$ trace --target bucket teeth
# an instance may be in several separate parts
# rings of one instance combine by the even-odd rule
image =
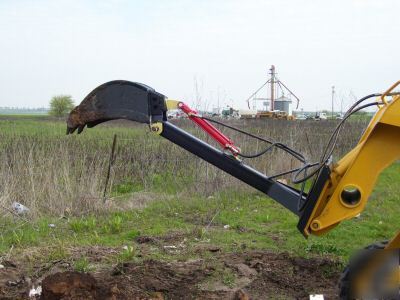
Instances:
[[[86,125],[82,125],[78,127],[78,129],[77,133],[80,134],[83,130],[85,126]]]
[[[71,134],[76,130],[74,128],[67,127],[66,134],[69,135],[67,134]]]
[[[91,127],[111,119],[103,117],[107,114],[107,110],[101,109],[101,106],[109,99],[104,99],[98,100],[97,95],[97,89],[96,89],[91,93],[77,106],[73,109],[69,115],[67,122],[67,134],[73,134],[77,129],[77,133],[80,134],[86,126]]]
[[[90,120],[86,115],[88,115],[86,113],[81,110],[83,110],[81,106],[83,103],[82,101],[82,104],[76,107],[70,114],[67,121],[67,134],[71,134],[75,132],[78,128],[78,134],[82,132],[85,126]]]

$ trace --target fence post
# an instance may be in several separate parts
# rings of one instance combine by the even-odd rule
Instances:
[[[115,152],[116,144],[117,140],[117,136],[115,133],[113,139],[112,147],[110,155],[109,163],[107,173],[104,189],[103,196],[103,203],[105,203],[106,199],[106,194],[109,180],[112,166],[114,164],[115,158],[114,154]]]

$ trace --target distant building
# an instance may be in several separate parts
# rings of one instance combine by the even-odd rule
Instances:
[[[215,115],[220,115],[221,111],[221,110],[218,106],[217,108],[213,108],[212,110],[212,114]]]

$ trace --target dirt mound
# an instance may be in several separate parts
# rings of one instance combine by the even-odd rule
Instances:
[[[324,294],[326,299],[336,299],[338,268],[335,262],[325,259],[312,259],[296,258],[284,253],[278,254],[262,251],[250,251],[236,254],[213,253],[211,257],[204,259],[168,262],[152,260],[124,263],[110,269],[105,269],[90,274],[68,271],[51,273],[39,282],[32,279],[27,280],[22,271],[18,273],[18,266],[12,265],[0,270],[0,299],[29,299],[28,292],[34,283],[42,285],[41,299],[162,299],[285,299],[308,299],[310,294]],[[5,274],[13,274],[13,284],[5,280]],[[11,269],[15,273],[8,273]]]
[[[63,272],[52,275],[45,278],[42,283],[42,295],[41,299],[46,300],[69,299],[94,299],[98,298],[97,291],[97,284],[95,279],[89,274],[82,273],[76,272]]]

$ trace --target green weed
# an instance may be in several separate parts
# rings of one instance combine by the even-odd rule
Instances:
[[[65,243],[62,241],[58,241],[55,246],[51,247],[46,257],[47,261],[51,262],[68,258],[70,255],[70,254],[67,249]]]
[[[109,233],[118,233],[122,231],[123,220],[121,216],[117,215],[113,215],[103,227],[104,232]]]
[[[232,288],[234,287],[236,278],[232,270],[231,270],[227,268],[227,269],[224,270],[222,274],[222,282],[227,286]]]
[[[79,272],[89,272],[92,268],[90,266],[88,259],[86,257],[82,257],[74,262],[74,269]]]
[[[312,242],[306,247],[305,251],[309,253],[313,253],[323,255],[330,254],[334,254],[338,256],[342,255],[343,253],[343,251],[335,245],[329,243],[317,242]]]
[[[128,231],[124,234],[124,238],[128,240],[133,240],[137,237],[140,236],[140,231],[133,229]]]
[[[95,228],[96,230],[97,222],[95,217],[85,217],[87,218],[82,217],[82,218],[73,219],[69,221],[69,225],[71,229],[72,230],[76,233],[87,232],[93,231]]]
[[[117,257],[117,261],[120,263],[124,262],[131,261],[135,258],[135,249],[133,246],[127,245],[129,246],[124,246],[123,250],[122,251]]]
[[[113,186],[112,191],[112,196],[120,196],[136,192],[143,190],[144,188],[142,184],[137,182],[125,182],[123,183],[117,184]]]

